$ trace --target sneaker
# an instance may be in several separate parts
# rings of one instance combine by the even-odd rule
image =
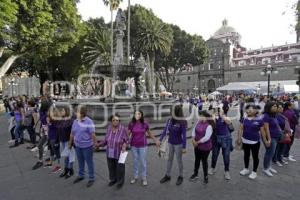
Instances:
[[[288,157],[282,157],[283,162],[284,161],[288,161]]]
[[[285,165],[288,165],[288,161],[284,160],[282,160],[281,163]]]
[[[181,176],[179,176],[176,183],[177,186],[181,185],[183,181],[183,177]]]
[[[204,184],[208,184],[208,177],[204,177]]]
[[[137,182],[138,178],[134,178],[132,179],[131,179],[130,183],[133,184],[135,184]]]
[[[110,181],[108,185],[110,187],[116,184],[118,182],[114,180],[115,181]]]
[[[263,171],[267,176],[272,177],[273,177],[273,175],[268,168],[267,170],[264,169]]]
[[[69,169],[67,168],[66,167],[62,173],[61,173],[59,177],[62,178],[66,176],[69,172]]]
[[[257,173],[255,172],[250,172],[252,173],[248,176],[250,180],[251,178],[252,180],[256,179],[257,175]]]
[[[38,147],[35,147],[30,150],[32,152],[37,152],[39,150]]]
[[[161,185],[162,184],[171,180],[171,177],[166,175],[160,180]]]
[[[240,175],[245,176],[249,174],[250,174],[250,173],[249,169],[244,168],[241,172],[240,170]]]
[[[275,162],[278,167],[283,167],[283,166],[280,161],[277,161]]]
[[[271,173],[276,174],[278,173],[277,170],[276,170],[271,167],[269,169]]]
[[[75,184],[85,179],[82,177],[77,177],[73,182],[73,184]]]
[[[229,171],[226,171],[224,174],[224,176],[226,180],[230,180],[231,178]]]
[[[288,159],[288,161],[295,162],[297,161],[292,157],[294,156],[289,156]]]
[[[89,188],[90,187],[94,184],[95,181],[93,180],[89,180],[86,186],[87,187]]]
[[[57,172],[61,171],[61,167],[59,166],[55,166],[52,170],[51,172],[53,173],[57,173]]]
[[[32,168],[32,170],[35,170],[43,166],[43,162],[38,161]]]
[[[142,183],[143,186],[147,186],[148,185],[147,180],[146,178],[143,178]]]
[[[216,173],[216,169],[214,168],[210,168],[208,171],[209,176],[210,175],[214,175]]]
[[[194,182],[198,179],[198,175],[194,174],[188,179],[193,182]]]

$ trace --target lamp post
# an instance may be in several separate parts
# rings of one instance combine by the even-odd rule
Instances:
[[[271,75],[272,73],[277,74],[278,74],[278,73],[277,69],[271,66],[272,65],[267,65],[263,70],[261,73],[262,76],[267,76],[268,85],[266,86],[268,86],[267,89],[267,96],[269,100],[270,94],[270,83]]]

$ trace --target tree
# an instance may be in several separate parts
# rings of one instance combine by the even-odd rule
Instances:
[[[84,62],[88,68],[94,65],[98,60],[103,64],[110,64],[110,34],[109,30],[104,22],[104,18],[100,18],[97,23],[96,20],[93,20],[88,22],[88,33],[85,40],[84,50],[82,55]]]
[[[297,36],[297,42],[299,42],[300,40],[300,1],[298,0],[297,4],[296,5],[296,23],[297,21],[295,28]]]
[[[114,31],[113,24],[113,11],[117,9],[118,9],[119,6],[122,1],[123,0],[103,0],[104,4],[107,6],[109,6],[111,13],[111,40],[110,38],[111,44],[111,64],[113,64],[113,35]]]
[[[0,3],[0,59],[2,55],[5,47],[10,44],[13,39],[11,33],[15,23],[17,20],[16,13],[17,15],[18,8],[17,4],[11,0],[2,0]]]

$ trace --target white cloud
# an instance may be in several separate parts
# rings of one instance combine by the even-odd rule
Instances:
[[[291,25],[295,24],[295,20],[294,11],[290,8],[295,0],[183,0],[131,0],[132,4],[140,4],[147,8],[151,8],[155,14],[166,22],[175,24],[190,33],[202,35],[207,40],[221,25],[222,20],[226,17],[230,26],[234,27],[242,36],[242,45],[248,48],[259,48],[262,46],[281,45],[287,43],[294,43],[296,40],[295,32]],[[110,9],[104,5],[102,0],[82,0],[78,6],[81,16],[85,19],[103,16],[108,23],[110,20]],[[122,9],[127,7],[127,0],[121,4]],[[282,15],[283,11],[287,14]]]

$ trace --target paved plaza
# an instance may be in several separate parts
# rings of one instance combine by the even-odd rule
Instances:
[[[132,157],[130,154],[126,167],[126,180],[123,188],[119,190],[107,187],[108,181],[108,172],[106,162],[105,153],[101,152],[94,155],[96,174],[96,183],[90,188],[86,188],[86,181],[73,185],[74,176],[67,180],[59,178],[59,174],[51,174],[49,168],[42,168],[35,171],[30,169],[36,161],[35,154],[26,149],[26,144],[14,149],[8,148],[9,135],[7,129],[7,120],[3,113],[0,117],[1,130],[0,135],[0,200],[55,200],[112,199],[129,199],[127,200],[144,199],[197,199],[248,200],[246,199],[282,200],[286,199],[293,200],[298,200],[300,195],[300,142],[297,140],[293,148],[292,153],[299,162],[289,164],[281,168],[275,167],[280,173],[271,179],[262,174],[262,154],[265,148],[261,148],[260,164],[257,179],[253,181],[239,175],[239,171],[243,168],[243,153],[235,150],[232,154],[231,159],[231,172],[232,180],[226,181],[223,175],[223,166],[221,156],[219,159],[216,175],[209,177],[209,185],[202,185],[202,168],[200,168],[200,179],[194,183],[187,180],[193,172],[194,156],[190,138],[188,141],[188,149],[187,153],[184,157],[184,183],[180,186],[175,185],[177,177],[177,164],[174,162],[171,182],[162,185],[158,182],[164,175],[166,165],[166,161],[158,158],[155,147],[151,145],[148,150],[148,186],[144,187],[139,183],[131,186],[129,182],[132,175]]]

